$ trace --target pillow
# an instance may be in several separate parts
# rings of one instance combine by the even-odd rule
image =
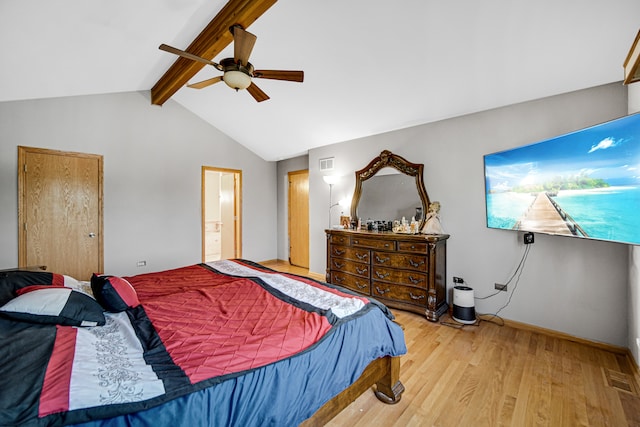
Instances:
[[[62,286],[64,281],[61,275],[55,274],[50,272],[40,271],[15,270],[0,273],[0,305],[3,305],[15,297],[16,291],[23,287],[33,285],[50,285],[57,284],[58,286]]]
[[[132,285],[125,279],[117,276],[101,275],[93,274],[91,280],[91,288],[96,299],[107,311],[114,312],[120,312],[133,307],[140,305],[136,292]]]
[[[6,303],[20,293],[22,289],[35,285],[41,285],[61,287],[67,287],[86,294],[92,297],[90,286],[85,282],[81,282],[72,277],[60,274],[42,271],[20,270],[14,270],[0,273],[0,306]]]
[[[46,324],[56,324],[70,326],[99,326],[105,324],[104,310],[93,298],[69,288],[46,286],[32,286],[25,292],[11,300],[0,308],[0,314],[11,319]]]

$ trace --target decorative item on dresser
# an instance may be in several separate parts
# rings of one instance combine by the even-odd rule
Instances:
[[[391,307],[425,314],[428,320],[435,321],[447,310],[446,293],[446,244],[449,234],[432,234],[428,235],[395,233],[388,231],[373,231],[360,228],[348,230],[327,229],[327,265],[326,278],[327,282],[343,286],[365,295],[370,295]],[[384,223],[399,219],[388,215],[409,215],[419,207],[425,213],[430,202],[423,181],[423,165],[411,163],[389,151],[385,150],[362,170],[356,171],[356,184],[351,209],[352,218],[374,218]],[[385,197],[374,194],[376,188],[384,188],[387,184],[362,186],[364,182],[374,177],[381,178],[389,175],[389,170],[379,171],[385,168],[394,168],[398,173],[415,178],[415,184],[401,188],[385,189]],[[387,206],[378,208],[370,200],[382,199]],[[418,231],[425,224],[422,217]],[[397,204],[397,210],[387,208]],[[367,203],[361,203],[366,197]]]

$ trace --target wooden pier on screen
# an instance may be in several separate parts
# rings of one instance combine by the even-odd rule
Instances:
[[[543,192],[539,192],[536,197],[528,209],[513,228],[533,232],[543,232],[552,234],[580,236],[587,237],[586,233],[573,219],[569,214],[565,212],[549,193]]]

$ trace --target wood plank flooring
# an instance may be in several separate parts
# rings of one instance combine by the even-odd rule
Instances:
[[[635,369],[627,354],[538,332],[484,321],[477,326],[452,327],[427,321],[423,316],[393,309],[397,322],[404,327],[408,353],[401,359],[401,379],[406,389],[398,405],[386,405],[378,401],[372,393],[363,394],[329,423],[329,427],[405,426],[640,426],[640,400]],[[266,263],[269,267],[319,279],[323,278],[284,263]],[[442,321],[453,323],[445,314]]]

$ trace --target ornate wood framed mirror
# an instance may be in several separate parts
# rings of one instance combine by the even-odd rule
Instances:
[[[376,221],[392,221],[404,217],[408,220],[415,216],[421,230],[423,226],[430,201],[423,182],[423,164],[412,163],[388,150],[384,150],[365,167],[355,172],[356,181],[351,206],[351,219],[360,218],[364,220],[370,219]]]

